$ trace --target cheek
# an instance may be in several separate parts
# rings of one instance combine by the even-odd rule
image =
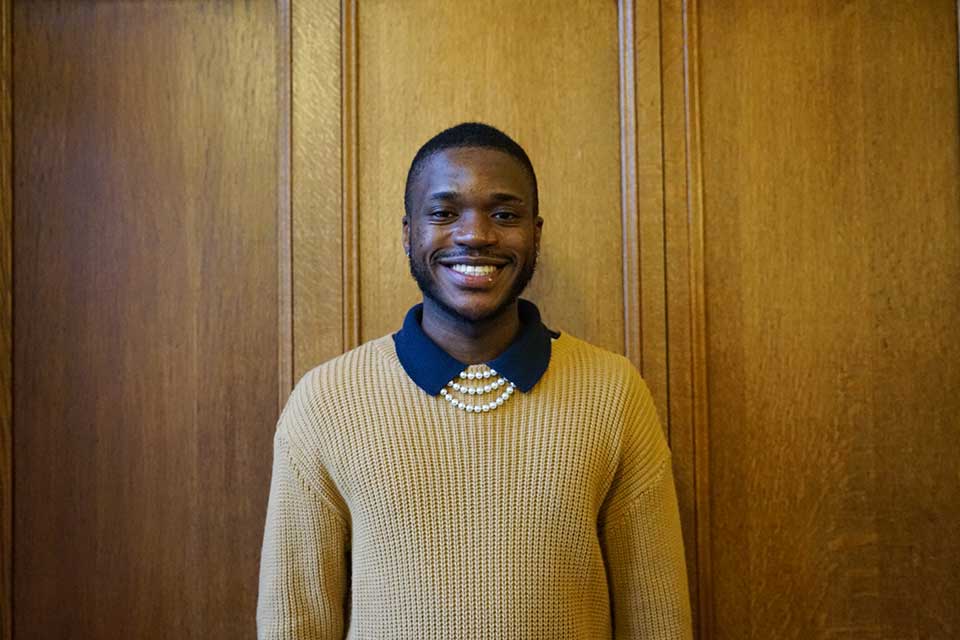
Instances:
[[[411,229],[410,233],[411,247],[418,251],[430,253],[441,247],[443,240],[443,232],[438,232],[432,228],[428,227],[423,229]]]

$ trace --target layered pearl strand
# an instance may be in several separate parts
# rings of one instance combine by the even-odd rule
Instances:
[[[511,397],[515,390],[515,384],[498,375],[496,371],[484,365],[472,365],[469,369],[461,372],[456,380],[451,380],[447,385],[456,395],[446,388],[441,390],[440,395],[454,407],[469,412],[488,412],[499,408]],[[483,396],[495,392],[499,393],[496,399],[482,402],[478,396]]]

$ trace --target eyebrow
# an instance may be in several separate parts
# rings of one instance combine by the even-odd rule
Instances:
[[[491,200],[498,203],[507,203],[507,202],[523,204],[524,200],[518,196],[509,193],[497,192],[490,195]],[[456,201],[460,199],[460,194],[455,191],[438,191],[429,195],[428,200],[433,201]]]
[[[523,199],[513,194],[507,193],[495,193],[490,197],[496,202],[513,202],[523,204]]]
[[[439,191],[431,194],[428,198],[428,200],[459,200],[459,193],[452,191]]]

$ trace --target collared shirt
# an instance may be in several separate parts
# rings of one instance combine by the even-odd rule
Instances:
[[[551,339],[559,337],[559,333],[550,330],[542,323],[539,311],[533,303],[523,299],[518,299],[520,329],[516,337],[504,352],[486,364],[515,385],[521,391],[528,392],[534,387],[548,368],[551,352]],[[402,327],[393,337],[398,357],[408,376],[429,395],[437,395],[445,386],[471,363],[462,363],[447,353],[423,332],[421,325],[423,306],[421,302],[411,308],[406,315]]]

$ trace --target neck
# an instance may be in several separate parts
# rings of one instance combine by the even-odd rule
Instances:
[[[461,362],[471,364],[486,362],[492,360],[502,353],[516,337],[520,327],[518,308],[516,300],[495,317],[476,322],[470,322],[450,314],[428,298],[424,298],[421,327],[425,334],[447,353]]]

